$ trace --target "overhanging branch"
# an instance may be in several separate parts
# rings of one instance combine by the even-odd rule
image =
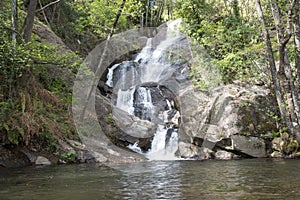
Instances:
[[[50,3],[35,11],[35,12],[39,12],[43,10],[52,5],[56,4],[60,2],[60,0],[56,0],[56,1]]]

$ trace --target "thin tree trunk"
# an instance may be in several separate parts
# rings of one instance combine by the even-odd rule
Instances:
[[[40,5],[42,7],[34,12],[39,12],[44,10],[48,7],[56,4],[60,2],[60,0],[56,0],[56,1],[50,3],[44,6],[43,7],[40,1]]]
[[[262,29],[266,46],[270,68],[272,79],[274,86],[274,90],[276,98],[280,113],[281,117],[281,121],[288,126],[291,126],[291,121],[289,117],[288,113],[285,107],[285,102],[281,89],[280,83],[278,79],[275,61],[273,54],[272,46],[270,38],[269,33],[266,27],[264,18],[261,6],[260,0],[256,0],[256,8],[261,21]]]
[[[300,108],[299,103],[300,95],[299,97],[300,77],[300,13],[299,15],[300,9],[300,0],[296,0],[295,3],[295,8],[294,13],[295,13],[293,21],[294,23],[294,37],[295,53],[296,53],[295,57],[296,73],[298,81],[296,82],[295,93],[296,98],[297,96],[298,110],[297,109],[296,112],[298,119],[298,123],[296,137],[297,141],[300,142],[300,135],[299,131],[300,119]]]
[[[17,27],[17,0],[12,0],[12,41],[15,46],[16,44],[16,34],[17,36],[16,32],[18,28]]]
[[[108,46],[110,39],[113,35],[119,19],[121,15],[126,2],[126,0],[123,0],[121,6],[120,4],[120,9],[119,9],[114,22],[113,24],[110,32],[105,43],[105,45],[96,70],[93,81],[92,86],[89,92],[88,91],[88,96],[83,106],[83,109],[80,116],[80,117],[81,122],[84,118],[85,113],[89,102],[94,90],[95,90],[96,87],[99,80],[100,72],[103,61],[106,56]]]
[[[40,11],[41,11],[44,17],[44,19],[48,26],[50,27],[50,24],[45,13],[44,9],[42,5],[41,0],[37,0],[39,1],[39,6],[41,7]],[[37,10],[36,12],[38,12]],[[42,10],[42,8],[43,8],[43,9]]]
[[[29,6],[28,8],[27,15],[25,21],[24,39],[24,40],[26,43],[30,41],[33,27],[35,14],[37,4],[37,0],[30,0]]]
[[[297,1],[295,8],[295,13],[296,13],[294,20],[294,36],[295,54],[295,61],[297,73],[298,82],[297,87],[298,95],[300,91],[299,86],[300,88],[300,18],[298,14],[300,11],[300,7],[299,2],[300,4],[299,0]]]
[[[158,26],[162,15],[163,13],[165,4],[163,0],[159,6],[158,13],[157,17],[155,21],[155,26]],[[169,21],[169,18],[168,19]]]
[[[144,24],[144,19],[143,14],[142,12],[140,19],[140,25],[142,29]]]
[[[280,10],[276,1],[273,0],[271,3],[271,7],[273,16],[275,23],[278,37],[279,49],[279,67],[278,76],[280,80],[282,91],[286,98],[288,106],[288,112],[291,122],[287,124],[290,131],[293,136],[295,136],[296,130],[294,125],[299,125],[299,106],[298,99],[297,95],[295,91],[295,87],[293,79],[292,70],[289,60],[287,45],[292,35],[292,24],[294,11],[294,7],[296,2],[295,0],[291,2],[287,11],[287,26],[285,29],[282,21],[282,17],[280,14]]]
[[[148,19],[149,5],[149,0],[147,0],[146,9],[146,16],[145,23],[145,27],[148,27]]]

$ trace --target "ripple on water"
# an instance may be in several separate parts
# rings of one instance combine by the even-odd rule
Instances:
[[[96,165],[74,165],[54,166],[43,168],[7,169],[1,169],[0,174],[0,199],[70,199],[74,200],[81,199],[176,199],[267,199],[298,199],[300,192],[300,160],[279,160],[257,159],[251,159],[249,160],[225,161],[161,161],[112,165],[108,167]]]

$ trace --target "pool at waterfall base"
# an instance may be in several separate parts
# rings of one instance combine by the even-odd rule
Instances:
[[[0,174],[0,199],[36,199],[40,200],[47,199],[67,200],[88,199],[182,199],[295,199],[299,198],[300,192],[300,160],[268,159],[243,159],[241,160],[221,161],[216,160],[196,161],[181,160],[175,161],[152,161],[144,162],[103,165],[91,164],[69,165],[57,165],[45,167],[31,167],[19,169],[1,169]]]

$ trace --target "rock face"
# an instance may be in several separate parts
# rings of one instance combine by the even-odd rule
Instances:
[[[235,85],[225,85],[206,91],[194,91],[192,87],[185,89],[177,98],[178,104],[180,105],[181,121],[179,132],[180,140],[186,142],[195,144],[202,148],[204,147],[212,150],[216,152],[220,150],[226,151],[244,157],[267,157],[267,146],[264,140],[259,137],[271,134],[272,131],[277,131],[276,122],[270,113],[276,113],[276,110],[272,110],[274,103],[271,98],[269,90],[262,87],[254,86],[248,88]],[[217,154],[216,157],[224,157]]]
[[[239,135],[235,135],[231,136],[233,147],[233,149],[244,154],[248,155],[252,157],[266,157],[266,146],[264,140],[260,138],[256,137],[247,137]]]
[[[8,167],[6,168],[13,167],[19,167],[23,166],[30,165],[30,161],[27,156],[20,151],[18,150],[10,150],[1,146],[0,147],[0,168],[3,167]]]

